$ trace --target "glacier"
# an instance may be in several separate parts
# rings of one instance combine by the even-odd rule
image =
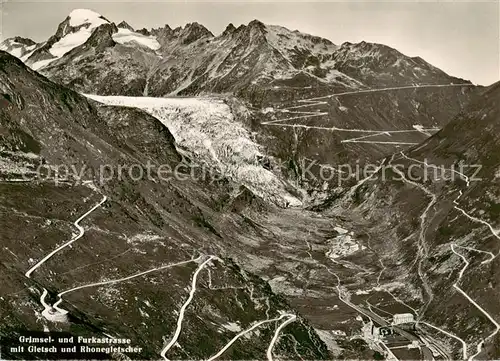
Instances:
[[[104,96],[84,94],[86,97],[107,105],[133,107],[141,109],[158,119],[168,128],[181,148],[187,150],[193,157],[201,160],[209,166],[215,168],[225,176],[237,183],[245,186],[256,195],[281,207],[301,207],[303,202],[287,191],[287,183],[276,174],[266,169],[259,163],[259,159],[265,156],[264,149],[252,139],[250,131],[234,118],[230,108],[223,99],[206,97],[188,98],[164,98],[117,96]]]

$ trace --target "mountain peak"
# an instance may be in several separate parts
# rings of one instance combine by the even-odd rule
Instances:
[[[59,25],[55,34],[50,37],[47,41],[41,44],[27,57],[26,61],[33,69],[37,70],[60,58],[74,49],[82,45],[91,37],[95,30],[104,25],[108,26],[112,24],[116,29],[116,26],[97,12],[87,9],[74,9]]]
[[[13,41],[18,43],[21,44],[28,46],[32,46],[36,44],[36,42],[31,39],[18,36],[17,36],[13,38]]]
[[[132,31],[134,31],[133,27],[126,22],[127,21],[124,21],[120,22],[117,26],[117,28],[121,28],[126,29]]]
[[[137,30],[137,33],[139,33],[146,36],[150,36],[151,34],[151,33],[148,29],[144,28]]]
[[[236,29],[236,27],[231,23],[229,23],[223,32],[222,35],[225,35],[233,33]]]
[[[98,27],[84,44],[84,46],[93,47],[98,52],[108,47],[114,46],[116,43],[113,39],[113,35],[119,30],[114,23],[109,23]]]
[[[393,48],[383,44],[362,41],[358,43],[345,42],[341,45],[340,50],[349,53],[353,53],[362,54],[366,56],[371,56],[378,57],[382,55],[386,56],[399,57],[405,56]]]
[[[251,27],[265,28],[265,24],[260,21],[256,19],[255,19],[250,22],[249,22],[248,26]]]
[[[88,9],[74,9],[69,15],[69,25],[72,27],[77,27],[86,24],[91,24],[96,27],[105,23],[109,23],[110,22],[98,13],[92,10]]]
[[[207,28],[200,24],[196,22],[194,22],[186,24],[185,29],[186,30],[193,31],[204,35],[208,35],[213,36],[213,35]]]
[[[182,32],[182,36],[184,37],[184,44],[188,44],[205,37],[213,37],[213,34],[206,28],[202,25],[196,22],[191,23],[187,23],[185,27],[178,30]],[[176,31],[177,29],[173,30]]]

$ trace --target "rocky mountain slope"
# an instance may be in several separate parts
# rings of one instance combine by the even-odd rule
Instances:
[[[382,167],[371,179],[348,190],[345,194],[330,201],[333,208],[325,214],[333,215],[346,212],[370,229],[372,248],[382,256],[382,262],[387,269],[382,276],[410,286],[397,292],[396,299],[385,290],[373,288],[366,293],[373,300],[377,300],[387,307],[387,299],[397,302],[422,319],[421,329],[431,330],[424,321],[431,320],[443,330],[440,336],[454,352],[454,357],[473,356],[482,359],[498,359],[500,309],[496,301],[499,296],[499,263],[500,245],[498,207],[500,201],[498,185],[500,162],[498,155],[498,140],[500,85],[496,83],[486,89],[468,105],[466,109],[440,131],[420,145],[386,158]]]
[[[204,209],[216,209],[218,203],[232,193],[232,183],[226,180],[213,184],[191,180],[138,179],[117,175],[104,184],[99,182],[103,166],[115,169],[147,161],[175,167],[182,159],[168,129],[156,119],[138,110],[101,106],[64,87],[55,84],[25,66],[17,59],[2,52],[0,59],[0,85],[3,101],[0,110],[1,208],[2,270],[2,288],[0,306],[2,340],[15,339],[21,330],[70,332],[75,335],[108,335],[129,339],[143,351],[128,356],[145,359],[157,359],[163,350],[171,358],[203,359],[214,355],[226,345],[225,356],[231,358],[262,358],[272,343],[271,353],[285,357],[328,358],[330,353],[305,319],[258,277],[242,269],[229,258],[225,244],[230,240],[217,233]],[[187,309],[178,340],[180,347],[165,349],[174,333],[180,309],[185,302]],[[81,220],[84,234],[81,239],[75,238],[75,220],[94,206],[94,211]],[[293,322],[278,340],[271,342],[275,330],[284,321]],[[62,307],[68,314],[44,306],[44,302],[53,305],[64,290]],[[59,251],[37,268],[39,260],[58,247]],[[227,344],[239,333],[247,337],[234,344]],[[7,354],[15,358],[33,357],[26,354]],[[69,247],[61,247],[71,239],[76,240]],[[189,291],[196,291],[192,299],[188,298]],[[63,172],[64,165],[74,171]]]

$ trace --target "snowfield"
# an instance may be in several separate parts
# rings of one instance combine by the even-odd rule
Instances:
[[[108,22],[103,19],[101,15],[98,13],[88,9],[75,9],[69,14],[70,20],[70,26],[75,27],[85,24],[94,24],[93,28]]]
[[[85,43],[92,34],[92,28],[83,28],[75,33],[71,33],[65,36],[58,42],[53,45],[50,50],[51,54],[59,58],[74,48],[79,46]]]
[[[141,45],[149,48],[153,50],[158,50],[160,47],[160,45],[154,36],[146,36],[136,32],[130,31],[129,29],[119,28],[117,33],[113,34],[112,37],[115,42],[124,45],[128,43],[137,43]]]
[[[302,205],[301,201],[286,191],[285,184],[279,177],[272,172],[263,168],[258,160],[265,155],[261,146],[254,142],[250,133],[242,124],[235,120],[228,105],[221,100],[210,98],[165,98],[85,95],[89,98],[108,105],[123,106],[140,108],[158,119],[170,130],[179,146],[193,157],[214,168],[237,183],[244,185],[255,194],[278,205],[297,207]]]

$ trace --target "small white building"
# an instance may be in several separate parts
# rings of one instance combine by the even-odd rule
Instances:
[[[407,345],[408,350],[409,349],[413,349],[420,348],[420,344],[418,340],[413,340],[412,343]]]
[[[414,315],[410,313],[405,313],[401,314],[394,314],[393,316],[393,320],[392,324],[395,325],[403,324],[408,323],[413,323],[415,322]]]

